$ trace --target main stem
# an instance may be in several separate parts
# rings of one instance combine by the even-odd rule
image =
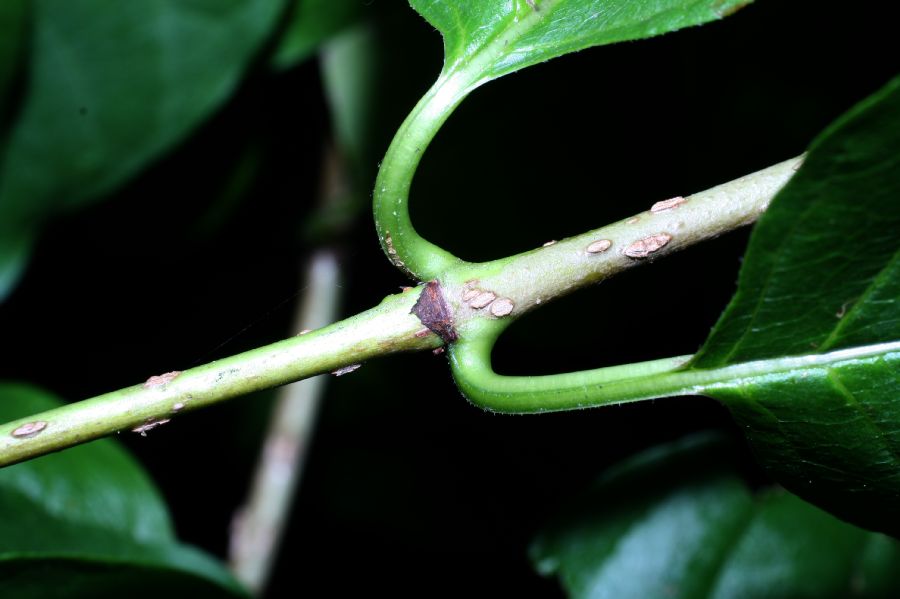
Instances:
[[[435,348],[441,345],[440,338],[424,329],[418,318],[409,313],[422,289],[413,290],[388,297],[376,307],[327,327],[189,370],[152,377],[146,382],[5,424],[0,427],[0,466],[8,465],[125,430],[143,433],[181,413],[192,411],[234,397],[280,385],[357,364],[372,357],[406,351]]]
[[[496,336],[518,316],[554,298],[603,279],[621,271],[744,224],[753,222],[794,172],[801,161],[796,158],[688,198],[670,209],[645,212],[620,222],[523,254],[483,264],[470,264],[452,260],[440,275],[443,296],[461,339],[451,349],[451,364],[459,385],[473,401],[491,410],[516,411],[522,406],[508,403],[508,392],[525,392],[531,407],[525,411],[539,411],[556,382],[581,384],[573,378],[501,377],[490,370],[490,349]],[[426,287],[387,297],[380,305],[329,327],[179,373],[168,373],[137,385],[0,426],[0,467],[125,430],[143,432],[180,414],[244,394],[336,370],[374,357],[398,352],[437,348],[444,343],[410,312]],[[641,397],[666,395],[690,390],[672,380],[674,387],[654,389],[649,379],[678,366],[683,359],[674,359],[589,372],[593,378],[621,381],[644,378]],[[468,298],[474,288],[513,304],[509,312],[501,313],[486,305],[478,308]],[[628,254],[635,244],[663,232],[671,237],[666,244],[638,258]],[[576,398],[550,408],[580,407]],[[606,239],[612,243],[600,252],[591,244]],[[692,379],[689,384],[695,387],[702,381]]]
[[[735,229],[752,223],[765,211],[772,199],[800,167],[803,158],[795,157],[743,177],[694,194],[656,203],[645,211],[618,222],[520,254],[480,264],[463,264],[441,276],[450,303],[459,317],[459,329],[464,338],[468,327],[505,326],[512,320],[556,298],[614,275]],[[499,298],[510,299],[512,311],[502,318],[492,318],[489,310],[474,308],[463,299],[471,287],[494,293]]]

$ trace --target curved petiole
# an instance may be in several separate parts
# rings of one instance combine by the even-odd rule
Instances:
[[[423,153],[441,126],[474,86],[465,78],[466,72],[458,71],[454,74],[443,74],[419,102],[399,128],[381,164],[373,193],[373,209],[376,228],[382,249],[393,264],[411,276],[421,281],[430,280],[454,266],[461,264],[462,260],[423,238],[412,225],[409,214],[408,199],[413,177]]]
[[[451,369],[455,382],[464,396],[472,403],[486,410],[505,413],[537,413],[594,407],[662,397],[694,394],[699,393],[691,377],[679,370],[692,356],[682,356],[651,361],[554,375],[530,376],[506,376],[495,373],[491,366],[490,355],[495,339],[488,336],[478,336],[473,339],[463,339],[449,349]]]
[[[691,356],[681,356],[631,364],[554,375],[532,376],[506,376],[495,373],[491,366],[490,352],[498,335],[488,334],[460,341],[450,348],[450,363],[454,380],[465,397],[474,404],[486,410],[507,413],[538,413],[596,407],[664,397],[707,394],[722,386],[732,388],[736,379],[748,384],[765,381],[793,381],[807,378],[819,371],[824,372],[867,361],[883,360],[887,363],[900,363],[900,342],[877,344],[809,356],[786,357],[761,360],[712,369],[693,369],[689,367]]]

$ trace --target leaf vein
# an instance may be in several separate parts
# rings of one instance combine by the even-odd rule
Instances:
[[[870,414],[867,408],[867,404],[858,400],[848,387],[843,383],[837,370],[832,367],[827,367],[827,377],[832,384],[835,390],[839,393],[850,403],[854,406],[868,425],[870,429],[875,432],[874,438],[878,440],[886,453],[893,458],[893,463],[895,466],[900,465],[900,455],[888,440],[890,435],[884,429],[880,423]]]

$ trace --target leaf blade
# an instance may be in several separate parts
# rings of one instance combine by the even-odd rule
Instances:
[[[884,320],[885,309],[873,313],[874,302],[859,302],[872,293],[871,300],[894,302],[900,294],[900,252],[895,231],[900,224],[900,212],[891,209],[900,188],[900,182],[893,175],[900,166],[900,136],[895,128],[900,119],[900,79],[895,79],[876,95],[857,106],[827,130],[814,143],[802,168],[781,192],[754,231],[734,299],[693,362],[695,367],[707,368],[783,355],[817,353],[861,345],[858,331],[873,327],[872,318],[880,321],[867,342],[900,340],[900,319],[896,315]],[[816,300],[795,304],[788,303],[781,290],[803,289]],[[810,268],[830,258],[830,273]],[[789,322],[790,330],[780,336],[776,329]],[[850,331],[844,331],[844,318],[853,323]],[[835,248],[841,253],[828,253],[822,249]]]
[[[900,527],[892,517],[900,492],[900,357],[893,348],[900,339],[900,214],[895,205],[900,191],[900,77],[835,121],[813,144],[802,168],[780,193],[754,230],[734,298],[689,367],[700,371],[784,356],[813,358],[828,351],[887,347],[881,355],[801,372],[801,376],[730,381],[706,392],[723,401],[744,428],[762,462],[785,487],[835,514],[862,526],[900,536]]]
[[[110,5],[102,0],[74,0],[67,2],[41,0],[32,4],[33,19],[32,46],[27,67],[29,83],[0,161],[0,300],[11,291],[25,264],[41,225],[53,214],[92,202],[118,187],[186,136],[230,96],[282,10],[283,0],[259,3],[243,0],[178,2],[137,0]]]
[[[625,2],[618,0],[502,0],[455,2],[443,0],[410,0],[411,6],[444,35],[445,45],[445,73],[475,60],[475,56],[491,47],[493,42],[500,40],[487,58],[479,61],[483,81],[496,78],[526,67],[569,53],[595,46],[649,37],[723,18],[750,2],[743,0],[676,0]]]
[[[571,597],[669,597],[675,599],[753,597],[845,597],[851,591],[861,597],[888,597],[900,587],[896,566],[900,561],[900,547],[894,540],[850,526],[787,493],[772,489],[754,495],[734,473],[734,450],[715,435],[701,434],[651,449],[627,460],[602,477],[586,496],[563,509],[560,516],[538,537],[532,547],[531,557],[542,574],[557,574]]]

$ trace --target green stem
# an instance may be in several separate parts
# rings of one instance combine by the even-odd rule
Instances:
[[[415,289],[404,293],[387,297],[381,304],[356,316],[310,333],[295,337],[182,372],[167,382],[157,379],[12,422],[0,426],[0,466],[8,465],[125,430],[145,430],[176,415],[220,402],[230,398],[336,370],[374,357],[398,352],[434,348],[442,344],[435,334],[421,335],[422,324],[410,311],[422,289]],[[36,431],[31,434],[21,434],[29,430]]]
[[[466,263],[442,275],[441,279],[447,300],[457,318],[458,332],[465,338],[493,328],[503,328],[522,315],[568,293],[599,282],[622,271],[647,263],[676,251],[755,221],[798,168],[802,158],[793,158],[711,189],[678,199],[678,203],[667,209],[652,209],[623,220],[553,244],[499,260],[476,264]],[[488,309],[472,307],[465,299],[472,288],[509,300],[513,309],[501,318],[494,317]],[[642,257],[634,257],[635,245],[647,239],[665,240],[664,244]]]
[[[490,369],[490,349],[499,334],[517,317],[557,297],[631,267],[754,220],[797,169],[797,158],[687,198],[671,209],[651,211],[544,248],[492,262],[471,264],[449,259],[448,271],[438,272],[443,297],[461,340],[451,350],[451,361],[458,384],[470,400],[489,409],[504,411],[545,411],[690,392],[697,381],[671,372],[684,358],[546,377],[501,377]],[[135,386],[0,426],[0,467],[123,430],[145,427],[182,411],[188,411],[236,396],[330,371],[376,356],[402,351],[435,348],[443,344],[435,334],[423,330],[421,321],[409,312],[422,292],[422,287],[388,298],[377,307],[326,328],[181,373],[170,382],[154,386]],[[626,250],[645,237],[662,233],[672,236],[668,243],[645,257],[631,257]],[[495,310],[502,301],[477,307],[469,297],[473,289],[505,301],[509,311]],[[600,396],[579,394],[578,387],[604,387]],[[591,251],[590,245],[606,238],[612,243],[603,251]],[[33,435],[15,435],[25,424],[32,424]],[[647,377],[675,377],[650,381]]]
[[[485,39],[480,48],[470,47],[465,57],[445,52],[445,65],[436,82],[417,104],[398,130],[380,166],[373,195],[373,204],[376,228],[382,248],[392,263],[409,275],[421,281],[433,280],[450,269],[465,263],[454,255],[426,240],[417,233],[411,222],[409,214],[409,194],[414,174],[424,152],[442,125],[465,97],[477,87],[496,77],[491,68],[506,57],[517,40],[541,23],[547,12],[535,10],[534,6],[520,1],[515,11],[505,14],[506,26],[498,28],[498,34]]]
[[[439,129],[456,107],[472,89],[472,82],[467,79],[468,72],[459,71],[449,74],[443,74],[419,102],[398,130],[381,164],[373,195],[373,205],[376,229],[383,250],[393,264],[405,272],[421,281],[433,279],[446,270],[461,263],[459,259],[420,236],[411,223],[408,206],[410,189],[413,177],[422,155]]]
[[[538,413],[603,406],[656,398],[687,395],[700,395],[713,391],[720,385],[733,386],[735,380],[743,380],[750,384],[754,381],[792,380],[806,378],[814,368],[837,368],[854,363],[881,358],[893,361],[900,360],[900,342],[887,343],[809,356],[780,358],[751,362],[713,369],[687,369],[691,355],[556,375],[534,376],[505,376],[495,373],[490,367],[490,352],[495,338],[485,336],[456,343],[450,350],[451,369],[459,389],[473,403],[486,410],[507,413]]]
[[[487,263],[463,265],[445,274],[441,280],[446,301],[455,315],[460,341],[449,351],[454,378],[464,395],[471,401],[489,410],[508,412],[536,412],[576,408],[673,395],[697,393],[697,386],[708,379],[678,371],[690,356],[564,374],[536,377],[509,377],[498,375],[491,369],[490,351],[502,331],[521,315],[574,290],[598,282],[614,274],[755,221],[798,168],[802,159],[794,158],[736,180],[687,197],[673,199],[623,221],[525,253]],[[483,306],[476,301],[476,293],[497,298]],[[499,301],[503,302],[504,310],[493,310]]]

